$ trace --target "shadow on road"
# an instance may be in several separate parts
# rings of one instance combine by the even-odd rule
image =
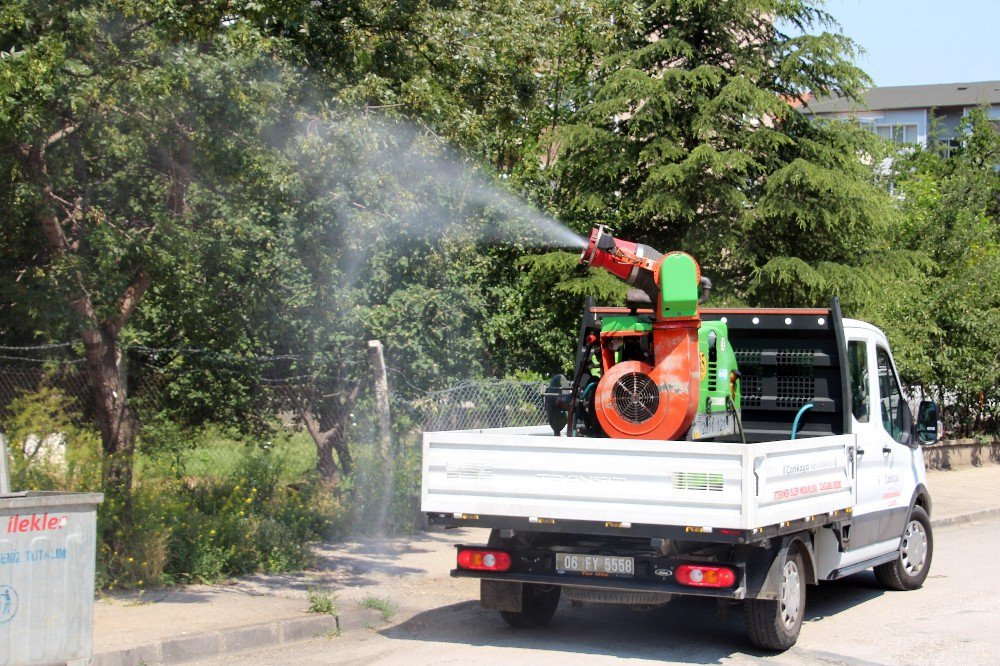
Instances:
[[[506,626],[496,611],[482,609],[476,600],[445,606],[419,614],[403,623],[379,632],[392,639],[428,641],[476,646],[510,647],[534,650],[654,660],[668,659],[693,663],[714,662],[747,648],[742,633],[742,618],[736,613],[722,620],[717,616],[715,601],[692,598],[675,600],[663,607],[649,611],[638,611],[616,606],[593,605],[574,607],[564,601],[551,623],[545,627],[527,630],[514,629]]]
[[[420,556],[448,552],[459,537],[452,534],[423,534],[389,538],[370,537],[355,541],[323,543],[314,546],[314,567],[301,573],[286,574],[251,575],[240,578],[236,586],[243,590],[256,590],[265,593],[282,593],[290,590],[304,592],[317,587],[336,589],[351,587],[363,588],[378,585],[386,580],[407,576],[425,576],[429,573]]]
[[[865,571],[834,581],[824,582],[817,586],[808,587],[805,622],[813,622],[837,614],[883,595],[885,591],[880,587],[871,571]]]
[[[690,663],[711,663],[738,655],[759,659],[770,654],[753,649],[746,638],[742,605],[730,604],[721,613],[715,600],[692,597],[679,597],[662,607],[647,612],[613,605],[590,605],[574,607],[564,600],[551,623],[545,627],[527,630],[509,628],[495,611],[482,609],[476,600],[444,606],[418,614],[404,622],[378,632],[394,639],[535,650],[649,660],[667,660]],[[808,632],[810,623],[848,610],[883,593],[870,573],[856,575],[840,581],[809,588],[806,621],[802,632]]]

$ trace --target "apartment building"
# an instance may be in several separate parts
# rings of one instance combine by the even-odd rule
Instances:
[[[877,87],[869,89],[859,101],[841,97],[807,99],[802,107],[803,113],[816,117],[854,119],[881,136],[901,144],[916,144],[926,146],[931,132],[932,118],[936,119],[937,138],[947,148],[956,144],[962,118],[976,107],[986,106],[988,115],[1000,131],[1000,81],[939,84],[910,86]]]

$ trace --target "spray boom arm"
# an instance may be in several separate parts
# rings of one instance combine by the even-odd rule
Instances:
[[[613,238],[603,224],[592,230],[588,245],[581,255],[580,263],[590,266],[597,266],[605,269],[623,279],[627,280],[632,268],[636,267],[655,273],[656,262],[662,255],[651,248]]]
[[[655,305],[656,320],[672,319],[678,317],[697,317],[697,304],[703,300],[698,293],[699,284],[704,290],[710,289],[711,285],[707,278],[701,278],[699,265],[691,256],[681,252],[672,252],[665,255],[648,246],[614,238],[602,224],[592,229],[588,245],[581,254],[580,264],[603,268],[631,285],[628,296],[629,303]]]

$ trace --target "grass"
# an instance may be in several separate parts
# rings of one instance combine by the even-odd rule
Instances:
[[[362,607],[378,611],[382,616],[383,621],[389,621],[395,614],[397,610],[394,604],[387,598],[376,597],[372,595],[368,595],[358,604]]]
[[[196,477],[223,476],[234,471],[240,462],[242,453],[247,448],[245,443],[216,432],[207,433],[204,440],[199,446],[183,451],[182,460],[186,474]],[[315,446],[307,433],[299,432],[287,436],[275,438],[272,445],[273,454],[282,457],[286,462],[285,476],[290,481],[299,479],[315,467]]]
[[[141,476],[164,477],[173,476],[178,465],[185,476],[192,479],[207,478],[222,478],[234,472],[241,463],[247,450],[246,440],[241,440],[228,434],[222,428],[208,427],[191,436],[187,434],[188,443],[180,449],[175,460],[164,454],[151,456],[141,452],[136,457],[137,474]],[[279,433],[270,441],[271,453],[284,461],[283,480],[287,482],[296,481],[315,469],[316,450],[312,439],[305,431],[290,433]]]
[[[312,589],[307,592],[307,599],[309,604],[308,609],[309,613],[327,614],[336,617],[338,614],[336,604],[336,595],[322,590]]]

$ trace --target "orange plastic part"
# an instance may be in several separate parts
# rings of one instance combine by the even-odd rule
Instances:
[[[682,321],[655,323],[653,333],[653,358],[657,360],[655,366],[636,361],[625,361],[614,365],[607,369],[596,387],[595,409],[599,422],[608,436],[615,438],[670,440],[683,436],[693,421],[696,413],[700,386],[700,364],[698,342],[699,317],[693,317]],[[637,423],[624,419],[615,408],[614,388],[619,379],[631,373],[639,373],[650,377],[658,389],[658,403],[652,416]]]

